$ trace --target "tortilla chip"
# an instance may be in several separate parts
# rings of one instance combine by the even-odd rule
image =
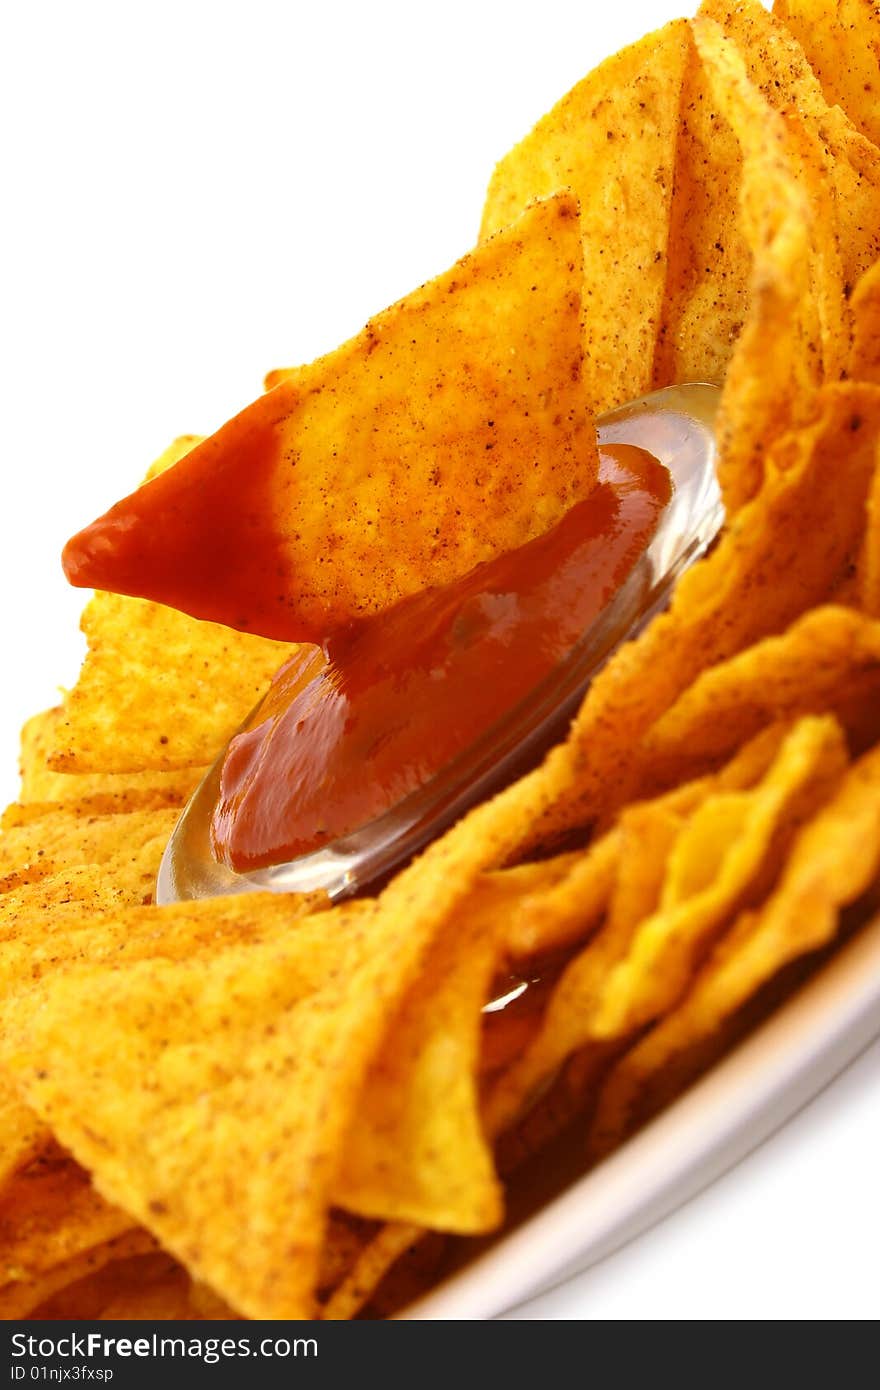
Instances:
[[[683,77],[668,242],[666,277],[653,375],[655,388],[690,381],[723,382],[748,306],[751,253],[739,224],[738,195],[742,174],[742,158],[739,143],[715,103],[700,56],[691,44]]]
[[[855,288],[852,298],[852,305],[854,324],[854,338],[849,370],[850,377],[854,380],[880,383],[880,259],[861,278]]]
[[[867,523],[860,565],[859,582],[859,600],[862,608],[874,618],[880,618],[880,446],[878,446],[877,464],[867,504]]]
[[[540,770],[516,785],[503,808],[491,802],[499,819],[521,806],[521,844],[540,843],[572,826],[583,825],[629,801],[644,775],[645,761],[641,743],[650,728],[704,670],[784,627],[820,601],[853,567],[861,544],[866,498],[873,470],[880,415],[880,388],[842,384],[822,388],[817,421],[778,442],[768,459],[768,478],[761,495],[742,509],[713,552],[680,578],[669,610],[651,623],[638,639],[621,647],[592,684],[566,743],[553,750]]]
[[[115,1265],[107,1270],[108,1282],[115,1276],[116,1289],[108,1288],[106,1298],[101,1307],[92,1316],[101,1320],[164,1321],[187,1321],[200,1320],[190,1301],[191,1280],[185,1268],[170,1256],[162,1253]]]
[[[842,745],[832,721],[812,721],[804,730],[787,735],[779,728],[760,736],[738,754],[716,779],[706,779],[650,802],[627,808],[620,820],[621,845],[619,877],[606,922],[589,944],[567,965],[553,991],[538,1035],[495,1085],[486,1104],[485,1121],[490,1133],[497,1134],[519,1118],[562,1064],[577,1051],[587,1047],[587,1071],[592,1052],[601,1068],[608,1060],[607,1044],[595,1024],[603,1009],[609,983],[626,977],[627,963],[653,922],[669,922],[669,912],[664,912],[664,894],[686,892],[686,868],[678,842],[686,839],[695,852],[695,869],[708,875],[719,868],[716,846],[709,835],[705,862],[698,851],[707,823],[718,829],[718,805],[739,810],[738,830],[748,809],[765,813],[764,844],[790,799],[799,800],[798,777],[812,777],[818,789],[830,769],[843,759]],[[726,911],[722,895],[735,896],[737,885],[750,878],[762,848],[753,841],[750,865],[745,852],[723,840],[731,855],[724,882],[710,886],[687,921],[688,911],[681,911],[675,924],[683,933],[698,922],[705,929],[711,910]],[[778,755],[780,766],[769,794],[746,790],[771,773]],[[647,1001],[655,982],[644,981],[644,997]],[[810,766],[811,752],[817,767]]]
[[[97,1300],[98,1306],[105,1297],[108,1284],[114,1282],[123,1261],[155,1251],[155,1240],[146,1232],[136,1227],[112,1240],[106,1241],[47,1269],[44,1273],[21,1282],[13,1282],[0,1289],[0,1318],[7,1320],[36,1317],[57,1318],[87,1318],[94,1315],[95,1300],[85,1295],[85,1289],[93,1287],[92,1280],[102,1292]],[[103,1269],[112,1269],[109,1278],[101,1279]]]
[[[824,196],[818,176],[804,187],[806,164],[788,126],[749,80],[741,54],[713,20],[694,21],[693,29],[714,105],[729,124],[742,148],[743,162],[740,196],[742,230],[752,253],[749,309],[727,372],[716,428],[719,449],[718,472],[727,511],[731,514],[759,491],[764,476],[764,458],[769,444],[788,427],[803,423],[823,376],[821,323],[812,290],[810,226],[813,208]]]
[[[571,945],[591,932],[601,919],[613,891],[621,856],[621,834],[613,830],[594,842],[556,882],[517,892],[506,913],[507,950],[513,959],[526,958]],[[503,901],[498,901],[502,875],[489,874],[482,880],[481,891],[493,899],[491,909],[500,915],[505,909]]]
[[[238,897],[182,902],[166,908],[127,905],[120,890],[106,886],[101,894],[89,869],[59,875],[56,882],[39,884],[0,900],[0,993],[7,1001],[54,972],[64,973],[74,965],[117,964],[154,959],[176,960],[199,957],[230,945],[262,942],[264,931],[277,932],[283,924],[291,924],[326,905],[323,895],[257,895],[244,906]],[[350,904],[347,912],[368,911],[368,905]]]
[[[717,21],[735,43],[746,63],[749,77],[776,110],[796,113],[796,122],[808,130],[824,153],[827,178],[833,190],[833,200],[846,283],[851,287],[880,254],[880,150],[856,128],[837,104],[828,102],[799,42],[781,20],[772,14],[757,0],[703,0],[699,14]]]
[[[599,933],[565,970],[553,991],[538,1034],[522,1054],[494,1085],[485,1105],[484,1116],[487,1132],[496,1136],[509,1126],[532,1101],[549,1076],[582,1044],[582,1019],[589,1011],[612,964],[624,953],[636,925],[658,902],[666,857],[683,823],[683,816],[662,803],[628,808],[616,830],[617,844],[615,884],[611,894],[607,920]]]
[[[597,414],[649,391],[665,281],[668,230],[682,73],[691,42],[685,21],[676,21],[608,59],[570,91],[497,166],[489,187],[481,228],[483,239],[509,224],[534,200],[567,188],[578,198],[584,258],[584,386],[587,408]]]
[[[133,773],[182,769],[211,762],[263,693],[276,669],[289,657],[291,647],[193,620],[159,605],[99,592],[85,608],[81,624],[89,648],[77,685],[68,694],[47,743],[48,763],[53,771],[85,773]],[[190,435],[178,438],[149,468],[145,481],[160,477],[203,441],[200,436]]]
[[[151,464],[144,475],[143,482],[148,482],[171,468],[196,447],[203,442],[204,436],[192,434],[177,436],[168,447]]]
[[[16,892],[23,888],[39,882],[57,872],[57,866],[51,861],[44,858],[37,862],[4,874],[0,880],[0,895],[10,892]]]
[[[59,801],[14,802],[5,809],[0,817],[0,830],[6,831],[31,826],[45,818],[53,818],[60,810],[77,819],[122,815],[131,812],[146,812],[166,808],[179,809],[189,797],[181,785],[180,789],[157,787],[130,788],[116,792],[99,792]]]
[[[0,835],[0,875],[44,859],[51,860],[56,871],[88,864],[108,864],[120,860],[135,862],[147,854],[149,863],[158,862],[149,848],[159,842],[159,858],[180,814],[175,807],[148,811],[133,811],[122,815],[91,817],[78,817],[63,809],[49,814],[29,825],[7,830]]]
[[[767,982],[795,958],[826,945],[836,933],[841,909],[861,896],[880,873],[880,750],[875,749],[847,772],[834,796],[798,835],[778,886],[762,909],[744,914],[707,960],[685,1000],[619,1062],[603,1087],[591,1137],[591,1149],[596,1154],[610,1151],[646,1117],[646,1095],[657,1078],[710,1037]]]
[[[775,0],[772,11],[800,44],[822,88],[826,101],[832,106],[840,106],[854,125],[876,145],[880,145],[880,106],[877,95],[880,91],[880,19],[875,0]]]
[[[17,1089],[8,1076],[0,1071],[0,1191],[4,1190],[10,1178],[44,1152],[52,1144],[44,1125],[20,1099]]]
[[[172,603],[198,617],[284,640],[322,640],[335,628],[426,587],[452,580],[492,557],[543,533],[593,487],[599,469],[594,430],[585,410],[581,373],[581,250],[575,201],[567,194],[541,202],[446,273],[375,318],[358,337],[259,399],[171,469],[136,492],[67,545],[66,568],[71,581]]]
[[[52,771],[49,766],[49,756],[57,747],[59,725],[63,719],[63,709],[56,707],[32,717],[22,728],[20,761],[21,781],[20,801],[25,805],[77,801],[94,796],[110,796],[131,804],[150,804],[155,797],[155,804],[183,805],[204,774],[206,767],[192,767],[170,772],[149,771],[120,774],[101,773],[74,775]]]
[[[0,1286],[26,1282],[102,1243],[113,1239],[131,1229],[135,1223],[126,1213],[109,1205],[93,1188],[89,1176],[66,1155],[59,1153],[54,1157],[36,1161],[11,1177],[0,1192]]]
[[[327,1226],[321,1252],[320,1267],[317,1286],[319,1299],[323,1300],[342,1282],[379,1228],[376,1222],[355,1216],[350,1213],[334,1209],[328,1215]]]
[[[811,610],[781,635],[770,637],[702,673],[654,727],[645,741],[645,755],[653,773],[663,781],[679,778],[725,756],[773,720],[826,712],[835,714],[857,746],[872,742],[880,733],[880,624],[854,611],[829,605]]]
[[[832,717],[807,718],[795,725],[763,781],[751,792],[721,792],[704,802],[680,834],[670,854],[658,910],[639,925],[627,953],[606,978],[589,1035],[602,1041],[630,1033],[673,1005],[686,989],[695,964],[722,927],[778,866],[795,827],[825,801],[848,763],[842,732]]]
[[[361,1254],[354,1267],[324,1305],[320,1315],[326,1320],[345,1320],[353,1318],[370,1299],[391,1267],[423,1238],[424,1232],[416,1225],[390,1223],[382,1228]]]
[[[503,1211],[501,1193],[480,1119],[477,1080],[482,1013],[503,941],[503,924],[493,915],[454,917],[427,954],[421,971],[389,1029],[383,1046],[369,1069],[353,1125],[343,1147],[341,1168],[334,1185],[334,1201],[346,1209],[369,1217],[414,1223],[437,1230],[469,1234],[490,1230],[500,1222]]]
[[[10,1032],[2,1044],[27,1100],[92,1172],[102,1192],[121,1203],[197,1276],[248,1316],[306,1316],[311,1310],[333,1169],[326,1156],[337,1153],[368,1067],[382,1041],[397,1002],[414,980],[430,926],[379,902],[351,904],[294,923],[289,901],[276,895],[249,895],[152,910],[152,957],[57,971],[7,1005]],[[160,959],[163,934],[183,920],[236,918],[256,926],[247,945],[221,938],[182,959]],[[175,1010],[156,1009],[156,998],[174,998]],[[71,1035],[80,1039],[75,1056],[68,1047]]]
[[[291,646],[199,621],[161,605],[108,593],[98,593],[83,612],[82,625],[89,649],[76,686],[67,694],[49,757],[50,769],[63,772],[132,774],[150,770],[165,772],[210,764],[264,693],[274,673],[291,656]]]

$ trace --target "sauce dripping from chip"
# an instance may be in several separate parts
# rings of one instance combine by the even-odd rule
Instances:
[[[303,646],[278,673],[267,696],[226,751],[212,824],[214,854],[240,873],[311,853],[366,825],[426,783],[528,695],[567,655],[621,586],[652,537],[673,490],[668,470],[645,450],[625,443],[602,446],[598,486],[546,534],[471,571],[457,582],[414,595],[382,613],[335,632],[322,647]]]

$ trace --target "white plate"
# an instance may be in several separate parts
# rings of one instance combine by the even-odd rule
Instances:
[[[880,1034],[880,918],[876,919],[838,953],[817,975],[742,1044],[624,1147],[488,1252],[400,1315],[406,1319],[485,1320],[552,1288],[609,1255],[713,1182],[789,1119]]]

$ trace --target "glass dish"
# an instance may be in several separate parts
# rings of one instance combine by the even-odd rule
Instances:
[[[670,470],[674,492],[651,541],[616,594],[560,664],[520,702],[420,788],[368,824],[313,853],[266,868],[239,874],[213,856],[210,833],[225,748],[187,804],[166,849],[158,875],[156,901],[161,903],[250,891],[306,892],[322,889],[337,900],[381,881],[473,806],[533,767],[564,734],[592,679],[620,644],[636,635],[667,602],[679,575],[704,553],[723,523],[723,508],[715,474],[714,422],[719,388],[703,383],[666,388],[610,412],[597,420],[597,435],[601,444],[624,443],[645,447]]]

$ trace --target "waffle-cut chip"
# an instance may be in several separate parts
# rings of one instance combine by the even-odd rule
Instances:
[[[373,1218],[410,1222],[436,1230],[473,1234],[493,1229],[501,1220],[503,1209],[501,1192],[483,1130],[479,1110],[478,1077],[481,1014],[504,942],[504,923],[493,913],[455,915],[427,953],[419,975],[406,996],[367,1075],[353,1125],[343,1145],[341,1167],[334,1185],[334,1202],[346,1209]]]
[[[22,728],[20,761],[21,783],[20,802],[26,805],[73,801],[79,802],[85,797],[110,795],[116,798],[149,801],[155,797],[155,804],[183,804],[204,774],[205,767],[191,767],[169,772],[153,771],[118,774],[109,773],[71,774],[53,771],[49,766],[49,755],[57,746],[59,722],[64,718],[62,708],[56,707],[31,717]]]
[[[640,923],[627,952],[605,981],[592,1023],[591,1036],[601,1040],[628,1034],[671,1007],[687,988],[688,982],[702,953],[767,875],[777,872],[796,826],[826,800],[847,764],[846,744],[834,718],[806,717],[794,727],[762,782],[751,791],[723,791],[705,801],[681,832],[669,856],[658,910]]]
[[[476,565],[543,533],[595,486],[599,458],[581,381],[582,258],[576,202],[569,194],[542,201],[449,270],[375,318],[359,336],[263,396],[169,470],[133,494],[67,544],[64,561],[71,581],[170,603],[201,618],[286,641],[320,641],[353,618],[380,611],[405,596],[458,578]]]
[[[880,15],[875,0],[774,0],[773,13],[800,43],[830,105],[840,105],[853,124],[876,145],[880,145],[880,105],[876,96],[880,89]]]
[[[665,283],[667,246],[682,76],[691,41],[685,21],[675,21],[608,59],[573,88],[497,166],[488,189],[481,230],[483,239],[509,224],[534,200],[568,187],[579,201],[584,260],[584,388],[587,407],[596,414],[649,391]]]
[[[828,605],[811,610],[780,635],[768,638],[704,672],[656,724],[645,741],[645,755],[655,774],[665,780],[682,776],[712,760],[724,757],[771,721],[824,712],[834,713],[857,745],[874,741],[880,734],[880,623],[850,609]]]
[[[389,889],[382,901],[353,903],[294,922],[283,896],[253,894],[153,910],[152,958],[48,972],[41,983],[7,1004],[8,1032],[1,1045],[24,1096],[76,1157],[86,1162],[101,1190],[156,1234],[163,1245],[238,1310],[252,1317],[305,1317],[311,1312],[334,1166],[368,1067],[382,1043],[397,1004],[412,983],[437,922],[401,911]],[[222,939],[185,959],[160,959],[163,931],[184,918],[230,920],[237,915],[243,924],[257,923],[258,936],[241,945]],[[156,1000],[170,998],[175,1007],[157,1009]],[[79,1039],[75,1055],[68,1046],[71,1035]]]
[[[160,857],[179,815],[177,808],[130,812],[122,815],[79,817],[63,808],[28,825],[6,830],[0,836],[0,876],[44,859],[50,860],[57,871],[89,864],[94,865],[120,861],[131,863],[141,858],[151,845],[155,846]]]
[[[864,894],[880,873],[880,750],[874,749],[848,770],[834,796],[798,834],[776,890],[761,908],[743,914],[707,960],[682,1003],[656,1026],[616,1066],[604,1085],[593,1126],[591,1149],[597,1155],[617,1146],[645,1116],[645,1097],[652,1083],[680,1059],[716,1033],[730,1016],[791,961],[827,944],[836,934],[841,909]]]

